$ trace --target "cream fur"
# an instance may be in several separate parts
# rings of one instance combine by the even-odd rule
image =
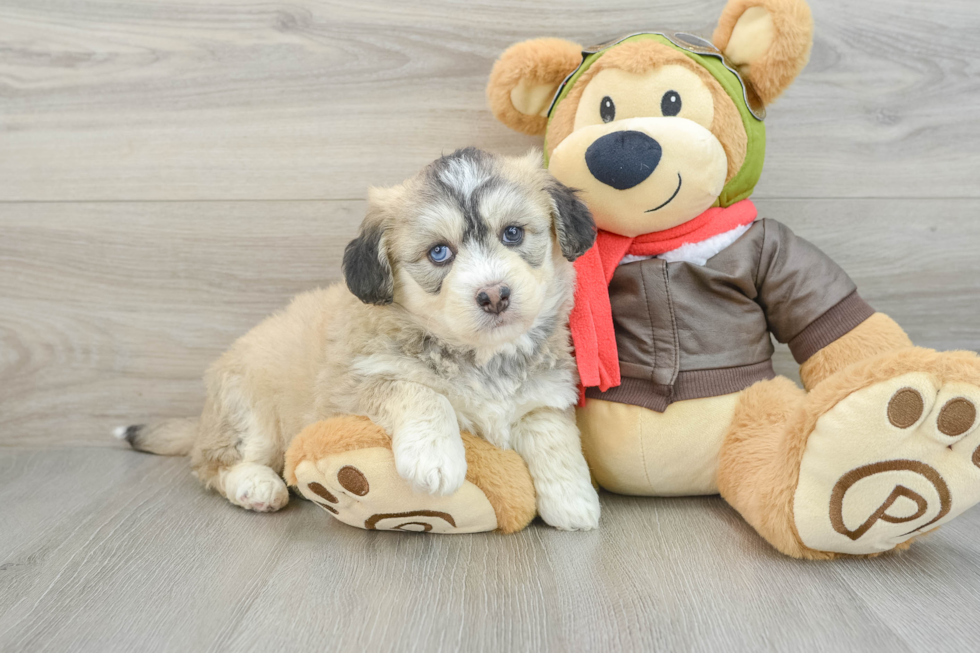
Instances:
[[[599,507],[580,448],[578,430],[569,415],[577,397],[567,324],[574,285],[574,269],[559,248],[554,199],[547,189],[556,182],[540,166],[540,152],[511,160],[477,152],[457,159],[473,161],[472,171],[450,156],[443,165],[395,188],[374,192],[364,230],[380,232],[380,254],[393,275],[393,304],[366,305],[341,285],[300,295],[283,311],[267,319],[235,343],[206,374],[207,400],[191,453],[193,467],[202,481],[244,507],[267,510],[282,507],[285,485],[272,473],[282,471],[284,454],[294,436],[310,423],[344,414],[365,415],[391,435],[397,471],[418,490],[434,494],[452,494],[467,478],[467,461],[459,430],[466,429],[499,447],[516,449],[528,459],[543,517],[554,526],[567,529],[595,528]],[[480,174],[495,177],[478,202],[488,239],[472,245],[462,238],[464,218],[433,178],[435,174],[462,196],[481,183]],[[478,288],[489,283],[507,283],[513,290],[510,309],[491,319],[474,301]],[[257,474],[278,487],[262,493],[264,508],[239,499],[242,486]],[[520,250],[493,244],[507,221],[520,218],[525,240]],[[440,242],[449,243],[457,255],[447,274],[426,260],[428,249]]]

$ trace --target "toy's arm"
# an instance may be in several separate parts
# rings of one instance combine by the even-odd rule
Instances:
[[[816,352],[801,365],[800,375],[805,387],[808,391],[828,377],[855,362],[888,352],[914,346],[901,327],[888,316],[882,313],[876,313],[841,337]]]
[[[888,316],[874,311],[858,294],[854,283],[838,265],[825,254],[778,222],[766,220],[764,224],[766,229],[756,281],[760,304],[765,310],[770,329],[780,342],[788,343],[796,361],[801,364],[800,375],[808,391],[830,375],[854,363],[892,350],[913,346],[904,331]]]

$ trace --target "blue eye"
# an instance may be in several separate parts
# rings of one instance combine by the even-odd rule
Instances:
[[[524,232],[523,228],[515,226],[509,226],[503,230],[502,236],[502,240],[505,244],[514,245],[521,243],[524,236]]]
[[[428,257],[433,263],[440,264],[447,263],[452,257],[452,252],[448,246],[444,245],[436,245],[431,248],[428,253]]]

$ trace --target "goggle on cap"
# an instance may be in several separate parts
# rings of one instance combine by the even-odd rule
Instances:
[[[695,61],[713,76],[738,108],[748,139],[746,157],[741,168],[725,186],[719,199],[719,205],[726,207],[750,196],[759,180],[764,162],[766,140],[764,122],[766,115],[765,107],[750,86],[746,84],[738,70],[710,41],[693,34],[663,30],[652,32],[641,32],[584,49],[582,62],[559,86],[548,110],[549,124],[559,103],[565,98],[578,79],[608,50],[623,43],[642,40],[652,40],[682,52]],[[549,164],[546,145],[545,150],[545,165]]]

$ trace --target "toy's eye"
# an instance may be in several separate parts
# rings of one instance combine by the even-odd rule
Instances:
[[[661,107],[662,115],[666,117],[671,117],[676,116],[680,113],[682,106],[682,102],[680,94],[672,90],[664,94],[661,101]]]
[[[524,232],[523,228],[515,226],[509,226],[503,230],[502,236],[502,240],[505,244],[514,245],[521,243],[524,236]]]
[[[600,103],[600,115],[604,123],[609,123],[615,119],[616,111],[615,105],[609,96],[605,96]]]
[[[445,245],[441,244],[432,247],[429,251],[428,254],[429,259],[434,263],[438,265],[442,265],[448,263],[453,257],[452,249]]]

